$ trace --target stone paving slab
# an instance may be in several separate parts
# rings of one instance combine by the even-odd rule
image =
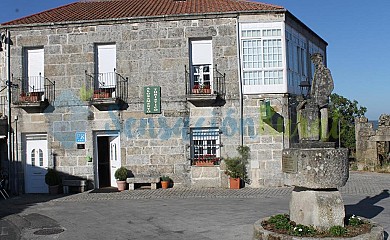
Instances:
[[[184,239],[188,240],[207,239],[221,239],[234,240],[251,239],[253,223],[261,218],[280,213],[288,213],[288,205],[292,188],[287,187],[263,188],[257,189],[247,188],[236,190],[213,188],[180,188],[149,190],[150,189],[108,193],[97,193],[93,191],[70,195],[27,194],[0,201],[0,239],[21,239],[15,237],[20,233],[23,239],[76,239],[80,240],[99,239]],[[377,222],[385,228],[386,240],[390,231],[390,195],[388,191],[390,186],[390,174],[365,173],[351,172],[350,178],[346,185],[341,190],[346,209],[349,214],[356,214]],[[18,219],[25,219],[35,214],[40,214],[57,222],[55,230],[64,229],[61,233],[44,236],[35,234],[41,228],[23,227]],[[42,224],[36,223],[37,227],[48,221],[42,218]],[[44,231],[54,230],[50,227]]]

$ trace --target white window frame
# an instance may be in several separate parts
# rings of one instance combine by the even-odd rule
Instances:
[[[241,23],[240,27],[241,61],[241,74],[244,94],[269,93],[287,93],[287,88],[286,80],[287,78],[285,68],[286,64],[285,43],[285,37],[284,22],[273,22],[271,23]],[[257,42],[258,49],[254,50],[253,58],[245,55],[249,53],[246,49],[249,42]],[[271,41],[278,46],[268,47],[266,52],[265,45]],[[254,60],[252,66],[247,64],[247,59]],[[251,77],[249,83],[246,79],[249,74]]]
[[[96,53],[96,77],[97,85],[99,89],[109,88],[112,89],[116,87],[116,76],[115,72],[116,66],[116,43],[100,43],[95,45]]]

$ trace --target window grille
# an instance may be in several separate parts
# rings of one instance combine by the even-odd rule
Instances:
[[[204,128],[200,129],[191,129],[191,155],[192,165],[198,165],[205,162],[210,163],[210,165],[219,165],[220,161],[220,138],[219,129],[215,128]]]

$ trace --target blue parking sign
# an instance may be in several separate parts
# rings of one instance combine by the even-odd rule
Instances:
[[[84,132],[76,132],[75,137],[76,143],[85,143],[86,141],[86,133]]]

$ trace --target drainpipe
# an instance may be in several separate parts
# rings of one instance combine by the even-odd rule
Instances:
[[[14,174],[11,174],[14,166],[12,158],[12,143],[11,136],[12,138],[11,129],[12,131],[11,123],[12,125],[11,116],[11,80],[10,59],[11,61],[10,55],[11,51],[10,50],[10,32],[7,28],[6,33],[6,37],[5,42],[6,40],[7,56],[7,65],[6,63],[7,69],[7,89],[8,111],[8,116],[7,118],[8,122],[7,127],[8,135],[7,139],[8,151],[7,151],[9,164],[8,168],[8,176],[11,192],[15,193],[16,191],[15,192],[16,187],[13,180],[14,180]]]
[[[240,145],[243,146],[244,144],[244,136],[243,109],[243,87],[242,80],[241,61],[241,52],[240,45],[241,47],[240,36],[240,31],[239,20],[239,16],[237,16],[236,33],[237,31],[237,43],[238,63],[238,69],[239,87],[239,91],[240,111]]]

